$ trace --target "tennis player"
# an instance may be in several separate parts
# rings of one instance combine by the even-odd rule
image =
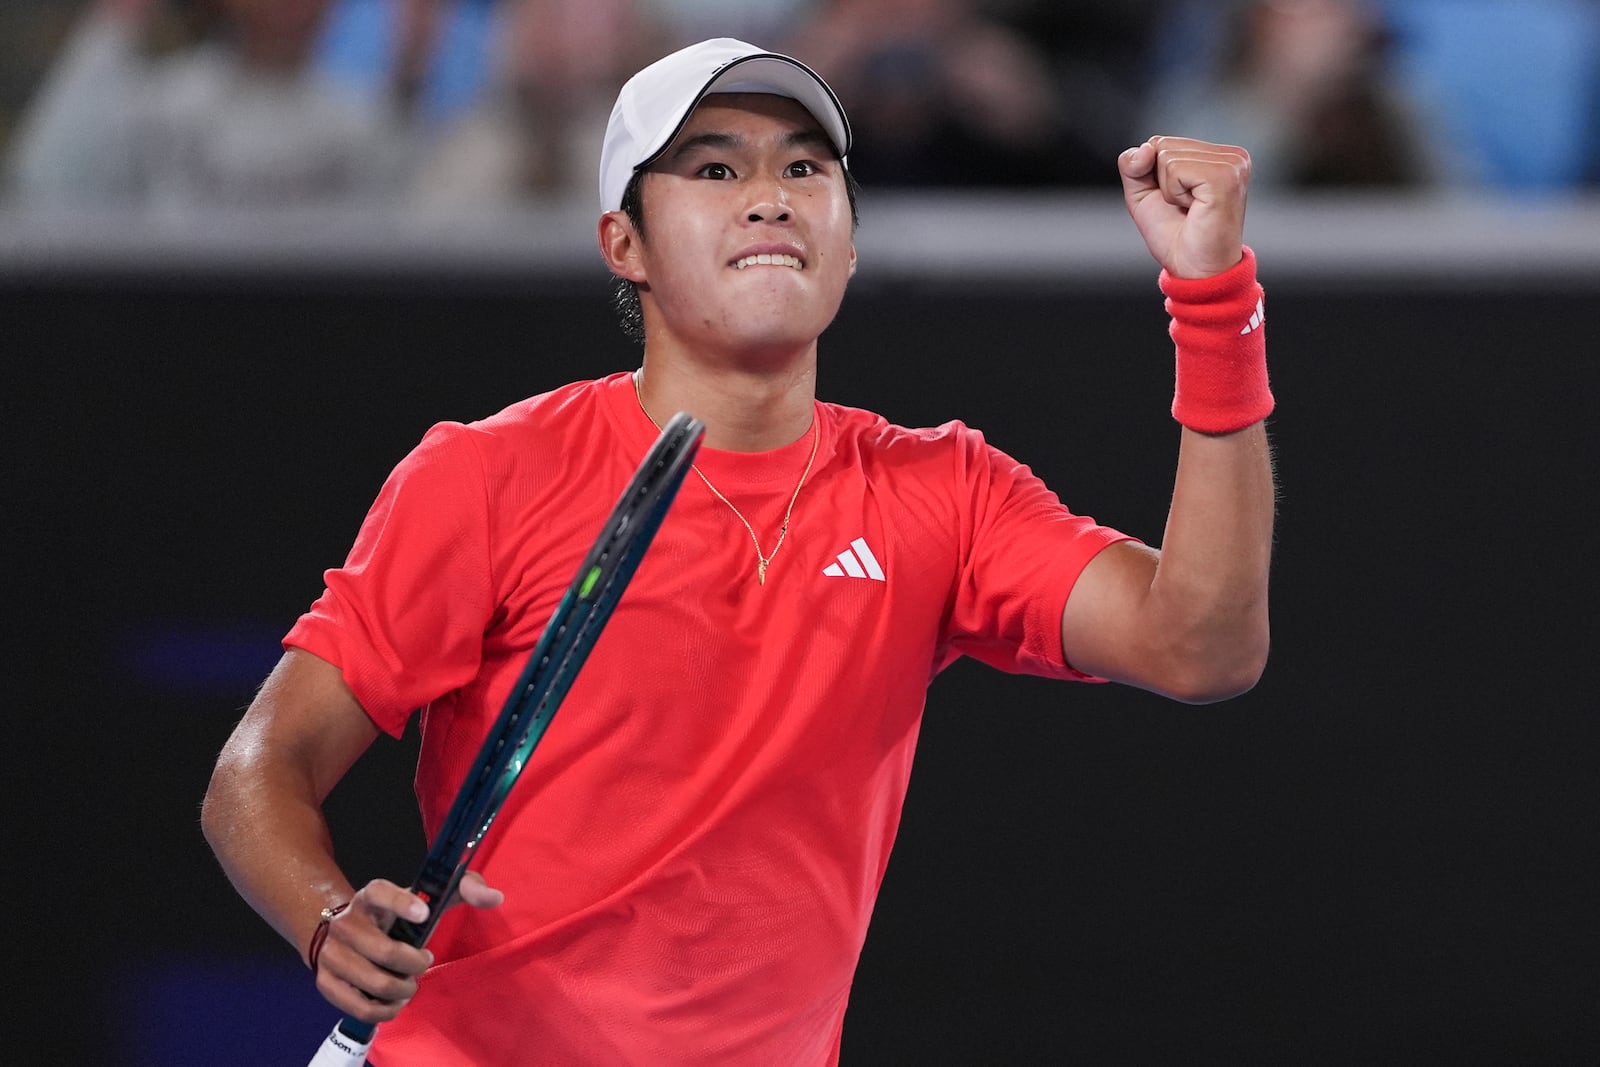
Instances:
[[[382,1067],[510,1064],[815,1065],[836,1063],[850,985],[898,824],[928,684],[963,654],[1010,672],[1127,683],[1191,703],[1217,701],[1250,689],[1264,668],[1274,483],[1263,421],[1273,407],[1265,369],[1262,296],[1243,231],[1250,159],[1240,148],[1155,136],[1116,160],[1132,221],[1159,265],[1178,362],[1173,413],[1182,430],[1168,523],[1159,550],[1071,511],[1026,468],[960,422],[912,430],[814,396],[819,343],[856,269],[849,123],[833,92],[801,63],[727,38],[695,45],[646,67],[620,90],[600,159],[599,247],[644,340],[642,367],[525,399],[480,422],[437,424],[387,479],[344,564],[284,639],[286,652],[222,751],[204,806],[204,830],[243,897],[302,954],[334,1009],[381,1025],[370,1058]],[[626,596],[486,841],[454,907],[424,950],[385,937],[393,916],[421,917],[425,904],[388,880],[353,886],[338,864],[320,804],[381,731],[397,735],[418,712],[422,746],[415,784],[426,831],[435,833],[482,737],[615,497],[667,418],[684,409],[708,424],[704,448]]]

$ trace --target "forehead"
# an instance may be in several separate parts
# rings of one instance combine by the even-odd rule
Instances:
[[[832,145],[821,126],[805,107],[791,98],[770,94],[748,93],[716,93],[706,96],[696,107],[678,134],[668,154],[686,140],[698,136],[724,133],[748,137],[758,137],[764,134],[785,137],[796,133],[815,134],[824,145]]]

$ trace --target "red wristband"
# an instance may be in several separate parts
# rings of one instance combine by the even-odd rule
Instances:
[[[1161,271],[1160,285],[1171,320],[1169,331],[1176,348],[1176,381],[1172,414],[1182,425],[1201,432],[1217,434],[1240,430],[1265,418],[1274,408],[1266,367],[1264,326],[1265,316],[1263,291],[1256,279],[1256,258],[1247,245],[1240,263],[1218,275],[1202,279],[1182,279]]]
[[[333,918],[342,912],[349,906],[347,902],[334,906],[324,908],[321,913],[319,923],[311,938],[307,959],[313,974],[317,974],[318,962],[323,946],[329,932],[329,925]]]

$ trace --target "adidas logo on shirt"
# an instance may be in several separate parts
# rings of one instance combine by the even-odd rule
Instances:
[[[1247,325],[1240,331],[1240,335],[1248,334],[1264,325],[1265,321],[1264,300],[1258,299],[1255,311],[1253,312]]]
[[[838,554],[836,562],[824,568],[823,574],[827,576],[866,579],[882,582],[886,580],[885,574],[876,558],[863,538],[857,538],[851,542],[850,547]]]

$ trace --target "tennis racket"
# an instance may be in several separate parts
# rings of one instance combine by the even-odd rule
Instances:
[[[550,619],[466,777],[410,891],[430,904],[429,916],[419,924],[397,919],[389,931],[391,938],[419,947],[425,944],[510,791],[578,673],[658,529],[690,466],[704,433],[704,424],[681,412],[669,421],[629,482]],[[363,1064],[377,1026],[345,1016],[325,1040],[307,1067],[358,1067]]]

